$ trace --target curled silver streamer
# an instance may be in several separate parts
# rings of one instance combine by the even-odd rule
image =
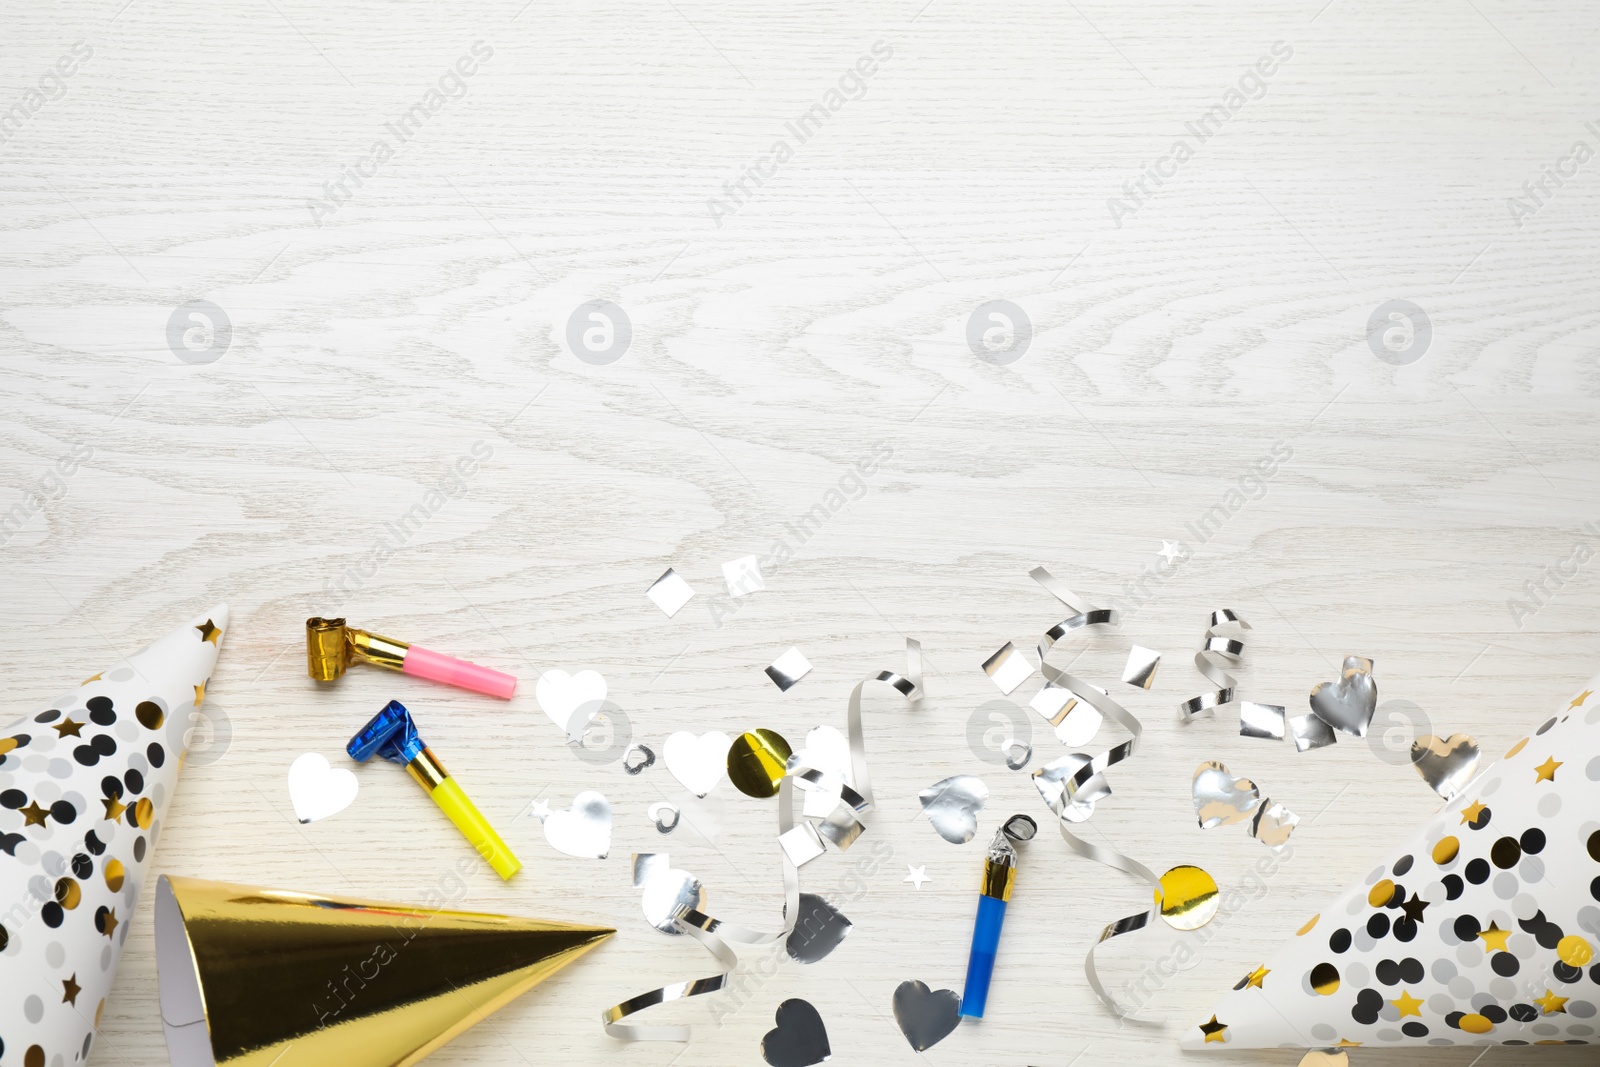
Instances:
[[[1095,625],[1117,626],[1121,620],[1115,611],[1091,608],[1040,566],[1029,574],[1077,614],[1050,628],[1039,643],[1040,669],[1048,685],[1065,689],[1129,732],[1129,739],[1092,757],[1064,780],[1061,802],[1048,804],[1058,817],[1058,829],[1069,847],[1079,855],[1137,877],[1159,890],[1159,878],[1149,867],[1111,847],[1087,842],[1073,833],[1063,812],[1079,791],[1107,769],[1133,756],[1144,731],[1139,720],[1101,689],[1045,663],[1045,656],[1067,633]],[[1084,971],[1089,985],[1104,1004],[1120,1017],[1135,1022],[1162,1022],[1164,1018],[1139,1017],[1135,1011],[1126,1009],[1106,990],[1098,974],[1095,958],[1098,947],[1109,939],[1145,928],[1159,912],[1155,906],[1140,913],[1108,924],[1085,956]]]
[[[789,938],[801,909],[798,869],[784,852],[782,863],[785,903],[783,928],[776,930],[759,930],[724,922],[690,907],[683,907],[673,916],[680,929],[700,941],[729,970],[709,977],[652,989],[602,1011],[602,1024],[607,1034],[623,1040],[689,1042],[692,1030],[687,1026],[650,1026],[623,1022],[628,1016],[663,1003],[718,991],[725,987],[738,960],[728,942],[758,947]],[[832,827],[823,834],[843,849],[866,828],[858,817],[873,806],[861,714],[861,696],[869,682],[885,683],[914,706],[923,696],[920,643],[907,637],[907,674],[883,671],[856,684],[848,704],[848,739],[856,788],[840,783],[841,804],[827,822]],[[797,782],[804,781],[811,788],[823,787],[831,777],[826,772],[803,764],[791,768],[778,785],[779,837],[795,828],[795,793]],[[836,820],[848,815],[848,826],[841,828]]]
[[[1234,701],[1237,682],[1227,671],[1227,666],[1237,664],[1240,660],[1245,646],[1242,638],[1228,636],[1217,633],[1218,628],[1225,625],[1236,625],[1242,630],[1251,630],[1249,624],[1232,610],[1224,608],[1213,611],[1204,637],[1202,649],[1194,654],[1195,668],[1209,681],[1218,687],[1215,691],[1201,693],[1179,704],[1179,719],[1184,723]]]

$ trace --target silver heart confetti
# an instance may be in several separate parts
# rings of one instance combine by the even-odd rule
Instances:
[[[981,779],[972,776],[958,775],[943,780],[921,791],[918,796],[923,810],[939,835],[947,841],[958,844],[970,841],[976,833],[978,813],[985,807],[988,797],[988,789]]]
[[[1332,727],[1314,714],[1308,712],[1303,715],[1293,717],[1288,720],[1288,725],[1295,742],[1297,752],[1303,752],[1329,746],[1335,744],[1337,739]]]
[[[542,819],[545,836],[552,847],[565,854],[580,858],[603,859],[608,854],[611,841],[612,823],[611,805],[604,795],[592,790],[578,794],[569,809],[553,811]]]
[[[633,885],[644,890],[641,905],[645,918],[655,929],[677,936],[682,930],[674,918],[682,911],[689,908],[704,910],[705,896],[701,882],[689,872],[671,868],[669,855],[665,853],[647,853],[633,855]]]
[[[934,1046],[955,1030],[960,1022],[961,997],[951,989],[932,990],[920,980],[902,981],[893,994],[893,1012],[900,1030],[915,1051],[920,1053]]]
[[[1221,761],[1207,761],[1200,764],[1194,775],[1192,784],[1193,802],[1202,829],[1234,824],[1249,819],[1261,802],[1260,791],[1249,778],[1235,778]]]
[[[1475,772],[1479,761],[1480,749],[1478,743],[1469,735],[1458,733],[1443,739],[1430,735],[1419,736],[1411,746],[1411,758],[1413,766],[1426,783],[1447,801],[1459,794]]]
[[[1312,689],[1309,698],[1312,712],[1334,729],[1363,738],[1376,709],[1377,687],[1372,675],[1373,665],[1372,660],[1356,656],[1346,656],[1340,679],[1332,683],[1320,683]]]
[[[1264,801],[1257,810],[1251,824],[1251,836],[1274,849],[1281,849],[1287,842],[1299,820],[1299,816],[1269,799]]]
[[[801,892],[797,919],[785,942],[788,956],[803,964],[815,963],[825,958],[839,945],[854,925],[826,899],[816,894]]]
[[[815,1007],[805,1000],[789,999],[779,1005],[775,1013],[776,1027],[764,1036],[761,1046],[762,1056],[771,1067],[810,1067],[829,1058],[831,1051],[824,1024]]]

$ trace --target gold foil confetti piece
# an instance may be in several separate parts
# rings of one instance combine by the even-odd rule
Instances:
[[[1200,764],[1193,777],[1192,786],[1193,801],[1200,827],[1205,829],[1242,822],[1251,818],[1261,801],[1258,787],[1249,778],[1235,778],[1221,761],[1207,761]]]
[[[734,740],[727,753],[726,770],[729,780],[741,793],[761,800],[777,796],[779,782],[786,776],[788,760],[792,751],[787,741],[775,731],[762,728],[743,733]]]
[[[797,647],[791,647],[764,670],[767,675],[781,691],[788,691],[812,670],[812,665]]]
[[[647,597],[670,618],[674,616],[694,594],[689,584],[670,566],[647,590]]]
[[[650,805],[647,811],[647,815],[658,832],[664,835],[672,833],[677,827],[681,818],[681,811],[676,805],[666,801],[659,801]]]
[[[1288,840],[1299,820],[1299,816],[1278,803],[1266,798],[1258,808],[1251,822],[1251,836],[1274,849],[1281,849]]]
[[[722,569],[730,597],[738,597],[765,589],[764,580],[759,567],[757,557],[750,555],[723,564]]]
[[[1308,712],[1302,715],[1289,718],[1288,723],[1290,731],[1294,739],[1297,752],[1304,752],[1336,744],[1337,738],[1331,727],[1320,718]]]
[[[1036,668],[1010,641],[985,660],[982,667],[985,672],[1004,694],[1008,695],[1032,674]]]
[[[1364,737],[1376,709],[1377,689],[1372,673],[1374,663],[1369,659],[1353,655],[1346,657],[1340,678],[1334,683],[1320,683],[1311,690],[1309,701],[1312,713],[1335,729],[1357,737]]]
[[[1416,738],[1411,747],[1411,763],[1421,778],[1439,795],[1446,800],[1454,799],[1475,774],[1480,758],[1480,748],[1476,740],[1466,734],[1456,733],[1445,739],[1427,735]]]
[[[944,779],[921,791],[918,798],[924,813],[940,837],[952,843],[961,844],[971,840],[976,833],[977,817],[987,802],[989,793],[986,785],[981,779],[965,774]]]
[[[1170,869],[1162,875],[1154,892],[1154,902],[1163,921],[1174,929],[1189,931],[1201,928],[1214,918],[1220,908],[1220,894],[1218,886],[1213,877],[1203,869],[1192,865],[1180,865]]]
[[[688,731],[678,731],[668,736],[663,746],[663,757],[667,770],[693,795],[704,798],[723,779],[732,738],[720,731],[709,731],[698,736]]]
[[[1251,629],[1248,623],[1231,609],[1222,608],[1212,612],[1209,625],[1204,634],[1202,649],[1194,654],[1195,666],[1199,673],[1218,688],[1214,691],[1201,693],[1179,704],[1179,720],[1186,723],[1203,714],[1213,714],[1215,709],[1232,703],[1236,698],[1236,681],[1227,671],[1228,665],[1236,665],[1241,659],[1244,646],[1242,638],[1225,636],[1217,632],[1220,627],[1227,625],[1237,626],[1241,630]]]
[[[1272,705],[1242,700],[1240,704],[1240,736],[1261,739],[1282,740],[1285,736],[1285,707],[1278,705]]]
[[[1131,647],[1120,679],[1125,683],[1148,691],[1152,686],[1161,657],[1161,652],[1135,644]]]

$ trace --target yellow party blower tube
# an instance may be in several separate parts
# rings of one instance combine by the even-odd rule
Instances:
[[[419,736],[408,709],[398,701],[390,701],[347,745],[347,755],[359,762],[367,762],[375,755],[404,766],[485,860],[503,879],[508,880],[521,869],[521,864],[498,834]]]

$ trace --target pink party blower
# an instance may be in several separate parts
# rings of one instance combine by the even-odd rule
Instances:
[[[307,662],[309,675],[320,682],[333,681],[341,676],[354,659],[422,678],[504,699],[511,699],[518,681],[514,676],[389,638],[347,626],[344,618],[330,619],[315,617],[307,620]]]

